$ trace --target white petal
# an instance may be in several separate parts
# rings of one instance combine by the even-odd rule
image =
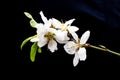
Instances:
[[[38,42],[38,46],[41,47],[45,46],[47,43],[47,38],[46,38],[42,36],[41,35]]]
[[[80,48],[78,51],[79,59],[83,61],[87,60],[86,59],[86,49],[84,48]]]
[[[35,42],[39,41],[38,37],[37,37],[35,38],[34,38],[30,40],[31,42]]]
[[[47,23],[48,20],[47,19],[44,15],[42,11],[40,11],[40,14],[42,19],[44,23]]]
[[[63,44],[67,43],[69,41],[67,40],[61,41],[57,40],[58,43]]]
[[[45,34],[46,29],[43,24],[39,24],[37,27],[37,32],[38,36],[41,36],[42,33],[42,36],[44,32]]]
[[[71,20],[65,22],[64,26],[67,26],[72,24],[75,19],[71,19]]]
[[[47,28],[47,31],[55,34],[57,30],[53,28]]]
[[[44,24],[39,24],[35,27],[37,28],[36,32],[38,36],[42,36],[41,35],[45,30],[43,29],[45,29],[43,25]]]
[[[79,28],[75,26],[70,26],[69,28],[68,26],[68,31],[71,32],[75,32],[79,30]]]
[[[90,34],[90,31],[86,31],[82,36],[80,40],[80,44],[85,44],[89,38]]]
[[[44,25],[41,23],[39,23],[34,26],[37,28],[42,27]]]
[[[78,36],[75,32],[80,29],[74,26],[70,26],[69,28],[68,26],[68,30],[69,32],[76,41],[77,43],[78,39]]]
[[[76,52],[73,60],[73,63],[74,67],[78,65],[77,64],[79,63],[79,56]]]
[[[64,45],[64,47],[65,51],[69,54],[74,54],[76,50],[76,44],[72,41],[70,41]]]
[[[69,40],[69,36],[68,38],[67,34],[69,32],[65,31],[57,30],[55,33],[55,40],[56,38],[57,42],[62,43],[67,43],[65,42]]]
[[[51,20],[53,26],[56,28],[60,28],[61,30],[62,26],[61,27],[62,23],[58,20],[54,18],[52,18],[52,22]]]
[[[73,38],[74,38],[77,43],[78,41],[78,35],[74,32],[72,33],[71,34]]]
[[[55,52],[53,51],[57,50],[57,42],[52,39],[52,41],[51,39],[48,44],[48,48],[51,52]]]
[[[51,24],[51,19],[49,19],[44,25],[45,28],[50,28]]]

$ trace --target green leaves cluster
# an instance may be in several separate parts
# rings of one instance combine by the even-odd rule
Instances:
[[[24,13],[26,16],[27,17],[30,19],[31,19],[30,22],[31,27],[35,28],[35,25],[38,23],[33,19],[32,15],[27,12],[24,12]]]
[[[37,42],[34,42],[31,47],[30,54],[30,59],[33,63],[35,61],[35,57],[37,52],[39,53],[43,53],[42,52],[41,48],[37,46]],[[30,20],[31,18],[30,23],[31,27],[35,28],[35,25],[38,23],[33,19],[32,15],[26,12],[23,13],[26,15]],[[22,43],[20,47],[22,51],[23,46],[29,41],[33,38],[34,38],[38,35],[34,35],[34,36],[29,37],[25,39]]]
[[[35,61],[35,57],[38,50],[38,53],[42,53],[42,52],[41,48],[37,46],[37,42],[34,42],[32,46],[31,45],[30,55],[30,59],[33,63]],[[22,42],[21,47],[21,51],[23,47],[29,40],[30,40],[35,37],[37,36],[35,35],[36,36],[32,36],[27,38]]]

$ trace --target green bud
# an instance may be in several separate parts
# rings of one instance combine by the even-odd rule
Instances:
[[[24,13],[28,18],[33,19],[31,14],[27,13],[29,12],[24,12]]]

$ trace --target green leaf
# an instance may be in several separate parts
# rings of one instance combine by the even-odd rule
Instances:
[[[33,19],[31,20],[30,21],[30,25],[35,28],[35,25],[38,23]]]
[[[37,43],[36,42],[31,46],[30,57],[31,61],[34,62],[35,60],[35,58],[37,50]]]
[[[38,48],[38,53],[42,53],[42,52],[41,48]]]
[[[24,12],[24,13],[28,18],[33,19],[31,14],[27,12]]]
[[[37,36],[35,35],[36,36],[32,36],[27,38],[22,42],[21,47],[21,51],[23,47],[29,40],[30,40],[35,37]]]

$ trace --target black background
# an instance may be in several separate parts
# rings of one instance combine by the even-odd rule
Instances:
[[[13,26],[9,26],[10,31],[8,34],[12,35],[7,42],[10,43],[9,49],[10,50],[6,49],[7,54],[5,54],[5,56],[3,60],[5,61],[4,64],[6,64],[12,67],[11,70],[12,72],[13,68],[18,72],[23,72],[21,73],[30,72],[33,74],[37,73],[39,74],[43,74],[47,75],[52,74],[56,74],[61,73],[61,75],[66,74],[73,74],[71,75],[78,74],[79,76],[77,77],[82,77],[79,74],[87,75],[92,74],[103,73],[100,75],[106,75],[106,73],[113,74],[118,73],[119,74],[120,61],[120,57],[117,56],[110,53],[108,53],[90,48],[87,48],[87,57],[86,61],[80,61],[78,65],[79,66],[74,67],[72,62],[74,56],[72,55],[67,54],[64,50],[62,46],[58,46],[58,50],[54,53],[52,53],[48,50],[46,46],[42,48],[42,53],[36,55],[36,59],[35,62],[31,62],[29,57],[30,49],[32,43],[29,42],[24,46],[22,51],[20,50],[20,46],[23,40],[28,37],[33,35],[36,34],[36,30],[31,27],[30,28],[29,20],[24,14],[24,12],[29,12],[34,18],[37,22],[42,22],[41,18],[39,14],[40,11],[43,11],[44,14],[48,19],[52,17],[64,22],[70,19],[74,18],[76,19],[73,23],[72,25],[79,27],[79,31],[77,33],[80,37],[86,30],[90,30],[91,32],[90,37],[88,41],[88,43],[95,45],[99,45],[100,44],[105,46],[110,49],[115,51],[120,52],[120,37],[119,39],[120,33],[120,27],[113,27],[109,26],[106,22],[100,20],[93,16],[88,13],[74,9],[74,4],[72,0],[68,1],[62,0],[61,1],[55,0],[50,0],[52,1],[46,0],[17,0],[8,6],[10,7],[11,11],[8,12],[11,13],[11,18],[10,18],[6,20],[11,22],[9,24]],[[94,7],[93,3],[91,6]]]

